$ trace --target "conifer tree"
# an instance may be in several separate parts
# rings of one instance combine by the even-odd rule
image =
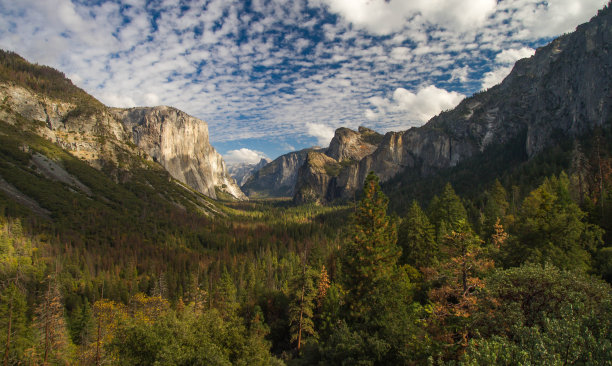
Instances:
[[[55,278],[51,278],[48,282],[46,291],[39,306],[36,310],[36,322],[41,334],[41,354],[43,365],[49,364],[53,360],[57,358],[61,359],[67,356],[66,352],[69,342],[64,317],[64,308],[61,294],[59,290],[59,285]]]
[[[483,233],[484,232],[485,236],[489,236],[493,233],[494,227],[498,220],[501,222],[505,223],[505,218],[509,209],[509,205],[506,191],[499,181],[496,179],[491,189],[486,193],[486,203],[484,209],[485,220]]]
[[[314,313],[314,300],[317,294],[314,285],[314,278],[316,274],[305,262],[291,278],[289,286],[290,296],[289,315],[291,338],[292,342],[296,342],[298,353],[300,350],[303,339],[306,334],[313,336],[316,335],[313,319]]]
[[[482,279],[484,272],[493,268],[494,262],[489,258],[483,255],[480,239],[474,234],[469,226],[464,220],[458,223],[459,231],[453,231],[445,237],[444,245],[441,250],[445,255],[445,259],[437,266],[425,269],[426,278],[432,283],[440,283],[441,285],[430,290],[429,297],[433,305],[432,320],[430,324],[432,334],[435,334],[436,338],[450,345],[463,347],[467,346],[468,336],[467,322],[469,318],[477,308],[477,299],[475,293],[485,285]]]
[[[437,238],[439,243],[442,243],[447,234],[459,230],[462,221],[467,221],[467,213],[460,199],[455,192],[451,184],[447,183],[440,197],[432,199],[430,206],[430,214],[431,222],[435,225],[437,232]]]
[[[319,279],[317,289],[317,308],[321,308],[324,299],[330,286],[330,282],[328,274],[324,264],[319,275]]]
[[[519,219],[516,226],[516,238],[506,247],[511,265],[517,265],[526,261],[538,263],[551,263],[562,269],[577,269],[588,270],[590,266],[590,253],[601,243],[602,229],[585,221],[586,214],[571,199],[569,191],[569,179],[563,172],[558,178],[554,177],[547,179],[524,200],[521,207]]]
[[[7,366],[15,361],[14,355],[22,352],[28,343],[26,336],[28,332],[27,325],[27,318],[26,314],[27,308],[26,298],[22,290],[12,283],[0,291],[0,329],[6,329],[6,333],[0,334],[0,340],[2,340],[3,352],[3,365]]]
[[[430,222],[427,216],[420,207],[414,200],[405,218],[400,225],[398,231],[398,244],[402,250],[402,254],[401,261],[412,266],[419,267],[431,265],[435,260],[438,250],[438,246],[435,240],[435,228]]]
[[[358,206],[355,215],[355,222],[350,240],[345,244],[343,259],[343,276],[347,291],[347,300],[350,316],[359,319],[367,318],[377,297],[378,291],[382,289],[382,283],[390,281],[393,275],[396,264],[401,254],[401,250],[396,246],[397,236],[396,224],[386,214],[388,199],[380,189],[378,177],[371,172],[365,179],[363,197]]]
[[[571,157],[571,176],[570,176],[574,190],[579,198],[577,200],[582,208],[589,184],[589,182],[591,167],[588,159],[584,153],[581,144],[577,141],[575,141]]]

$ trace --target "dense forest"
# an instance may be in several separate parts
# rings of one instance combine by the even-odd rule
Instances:
[[[142,225],[124,226],[118,231],[112,215],[72,217],[74,226],[59,219],[42,223],[34,216],[23,215],[4,200],[0,237],[2,288],[0,340],[5,364],[82,364],[86,365],[311,364],[606,364],[612,357],[612,250],[606,242],[611,192],[609,147],[600,135],[594,136],[601,146],[586,152],[576,143],[568,171],[542,178],[532,190],[520,185],[504,186],[498,179],[474,199],[460,198],[449,182],[422,207],[416,200],[406,202],[402,217],[387,211],[388,200],[374,175],[368,176],[360,201],[355,205],[325,207],[309,206],[294,207],[282,200],[227,204],[223,216],[208,218],[191,213],[166,212],[173,218],[167,221],[157,213],[141,213]]]

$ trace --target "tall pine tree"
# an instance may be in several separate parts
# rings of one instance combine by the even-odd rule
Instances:
[[[383,283],[391,279],[401,252],[396,244],[397,238],[396,224],[386,215],[388,199],[380,189],[378,177],[371,172],[366,178],[364,185],[364,195],[356,210],[353,232],[350,239],[344,248],[343,265],[344,282],[347,290],[347,303],[351,317],[358,319],[367,318],[374,301],[378,296]]]

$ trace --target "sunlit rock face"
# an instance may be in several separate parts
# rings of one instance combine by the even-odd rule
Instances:
[[[0,110],[0,118],[7,123],[18,125],[28,124],[33,131],[42,137],[59,145],[77,157],[86,161],[91,165],[99,169],[106,165],[111,164],[118,166],[122,164],[122,156],[128,154],[137,156],[143,152],[129,144],[129,135],[125,130],[123,126],[107,108],[101,105],[85,113],[83,106],[37,93],[29,89],[12,83],[0,82],[0,99],[2,103]]]
[[[309,151],[320,151],[321,149],[315,148],[311,148],[285,154],[267,164],[252,175],[242,186],[243,191],[250,197],[293,197],[294,191],[297,181],[298,171],[306,159]]]
[[[209,197],[216,198],[218,190],[228,193],[237,199],[248,199],[229,175],[222,157],[209,143],[208,125],[204,122],[181,111],[172,107],[160,106],[154,107],[123,109],[113,109],[113,112],[131,134],[135,144],[142,149],[165,168],[174,178],[186,184]]]
[[[259,162],[254,164],[250,163],[244,163],[228,164],[228,171],[230,175],[236,182],[240,186],[244,185],[249,179],[255,173],[273,160],[266,158],[262,158]]]

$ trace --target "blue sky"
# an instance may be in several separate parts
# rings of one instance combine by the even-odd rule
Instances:
[[[119,107],[166,105],[174,106],[209,123],[211,143],[231,162],[256,161],[262,156],[273,158],[290,151],[315,145],[327,146],[336,128],[366,126],[381,132],[404,130],[422,124],[441,111],[455,106],[463,97],[501,82],[517,59],[531,56],[537,47],[589,20],[607,0],[272,0],[0,0],[0,47],[20,54],[31,61],[52,66],[62,71],[78,85],[108,105]]]

